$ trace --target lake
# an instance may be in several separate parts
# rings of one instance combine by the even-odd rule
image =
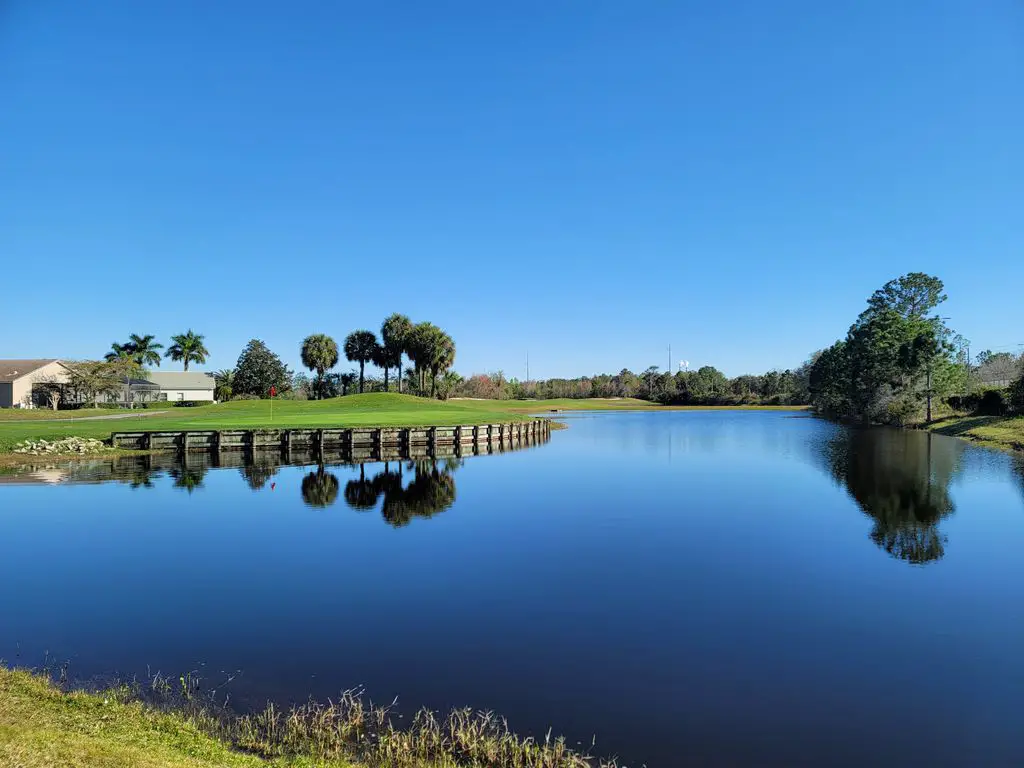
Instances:
[[[137,461],[112,480],[102,467],[0,479],[0,657],[15,664],[69,661],[72,677],[197,672],[211,686],[237,673],[229,688],[236,706],[321,699],[361,685],[374,700],[406,707],[467,705],[504,714],[519,732],[543,736],[550,727],[628,765],[1003,765],[1024,763],[1024,462],[930,433],[842,427],[799,412],[571,413],[546,445],[494,455],[414,463],[216,468],[172,465],[147,472]]]

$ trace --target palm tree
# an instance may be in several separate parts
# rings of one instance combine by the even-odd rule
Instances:
[[[234,373],[234,369],[222,369],[213,373],[216,387],[215,394],[217,400],[223,402],[228,400],[232,397],[233,391]]]
[[[209,352],[203,343],[204,335],[196,334],[190,329],[184,334],[179,334],[171,337],[173,344],[168,348],[165,356],[176,362],[183,362],[184,369],[187,373],[191,362],[205,364]]]
[[[422,394],[424,390],[423,376],[425,371],[430,369],[435,350],[441,330],[429,322],[415,324],[405,339],[405,352],[413,362],[417,376],[419,393]]]
[[[136,361],[135,352],[134,348],[130,342],[124,345],[114,342],[111,346],[111,351],[105,354],[104,359],[108,362],[128,363]]]
[[[339,357],[339,351],[336,342],[330,337],[324,334],[314,334],[305,339],[301,348],[301,358],[304,366],[317,373],[315,388],[317,400],[323,398],[325,372],[337,364]]]
[[[439,329],[435,338],[435,342],[431,349],[430,367],[431,377],[431,397],[436,396],[436,389],[437,379],[440,372],[445,372],[454,364],[456,351],[454,342],[450,335]]]
[[[357,378],[355,374],[351,372],[340,374],[339,381],[342,388],[342,392],[343,396],[348,394],[349,389],[353,386]]]
[[[344,350],[346,358],[350,361],[359,363],[359,390],[362,394],[364,390],[364,376],[365,364],[372,361],[377,353],[378,344],[375,335],[367,330],[357,330],[348,335],[344,343]]]
[[[405,351],[406,341],[414,326],[407,316],[396,313],[389,316],[382,325],[381,331],[382,347],[384,351],[383,357],[386,362],[384,370],[385,376],[385,390],[387,390],[388,378],[388,366],[394,367],[398,369],[397,373],[398,389],[401,393],[402,385],[402,356]]]
[[[136,361],[141,366],[153,365],[159,367],[161,359],[159,351],[164,345],[155,342],[155,337],[149,334],[142,336],[132,333],[128,344],[133,350]]]
[[[378,343],[375,348],[372,359],[372,363],[383,370],[384,374],[384,391],[387,392],[389,388],[388,379],[389,381],[389,372],[390,360],[387,355],[386,349],[383,345]]]

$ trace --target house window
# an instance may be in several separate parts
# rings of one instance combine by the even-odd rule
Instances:
[[[158,395],[158,400],[162,402],[166,402],[168,398],[166,392],[160,392]]]
[[[184,400],[184,394],[183,392],[179,392],[178,394],[177,392],[177,401],[179,402],[183,402]]]

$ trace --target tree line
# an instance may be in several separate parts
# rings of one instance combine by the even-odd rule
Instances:
[[[668,405],[795,405],[807,403],[808,365],[795,370],[774,370],[758,375],[746,374],[730,378],[713,366],[704,366],[692,371],[664,372],[654,365],[639,374],[623,368],[618,374],[600,374],[575,378],[555,378],[522,382],[514,378],[506,379],[503,373],[477,374],[459,383],[454,390],[457,396],[489,399],[636,398]]]
[[[446,396],[456,375],[450,371],[456,356],[455,342],[447,332],[430,322],[413,323],[407,316],[395,313],[382,322],[379,338],[372,330],[358,329],[348,334],[341,346],[330,335],[318,333],[305,337],[300,348],[300,359],[312,375],[294,374],[260,339],[251,340],[241,354],[234,368],[214,372],[217,400],[268,397],[271,390],[286,396],[322,399],[344,395],[357,386],[360,393],[366,391],[368,379],[366,373],[368,364],[382,371],[382,391],[390,391],[393,373],[396,389],[430,397]],[[343,355],[349,361],[358,365],[358,374],[332,372]],[[412,365],[403,370],[406,357]]]

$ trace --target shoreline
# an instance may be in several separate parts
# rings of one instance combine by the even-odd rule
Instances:
[[[934,420],[929,424],[916,425],[913,428],[964,440],[978,446],[1019,455],[1024,454],[1024,416],[995,416],[951,415]]]
[[[571,749],[564,739],[522,737],[510,730],[504,719],[493,714],[458,708],[442,716],[424,709],[398,726],[390,705],[382,708],[364,701],[360,692],[348,691],[326,704],[309,703],[284,710],[269,702],[263,710],[249,714],[234,714],[205,694],[191,674],[177,680],[161,677],[94,690],[58,684],[46,670],[12,669],[0,663],[0,764],[34,768],[55,765],[144,765],[157,768],[257,768],[261,766],[339,768],[420,768],[431,766],[458,768],[486,765],[495,768],[615,768],[615,761],[602,761]]]

